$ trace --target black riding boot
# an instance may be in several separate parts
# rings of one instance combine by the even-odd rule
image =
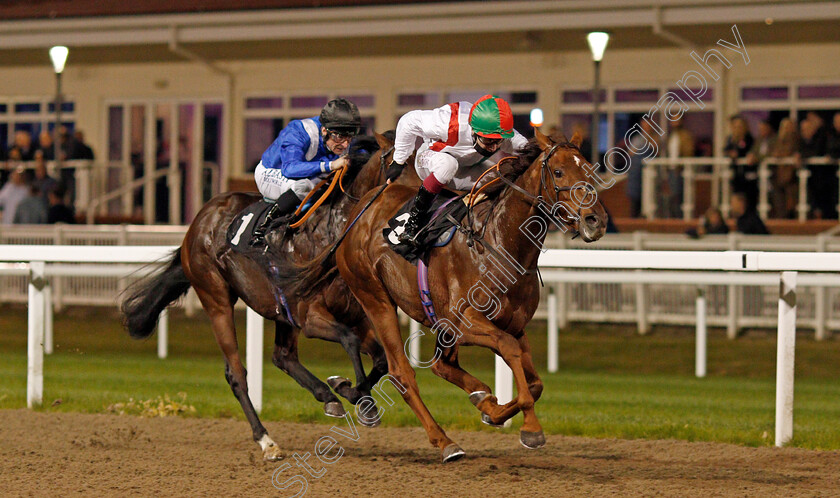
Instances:
[[[421,185],[415,198],[414,203],[410,212],[410,216],[405,225],[405,230],[399,237],[400,242],[406,242],[413,245],[417,245],[416,237],[419,231],[428,221],[430,216],[428,212],[437,194],[431,192]]]
[[[262,223],[254,231],[253,237],[251,241],[251,246],[260,246],[265,244],[265,236],[268,229],[273,221],[281,217],[292,213],[300,202],[297,196],[292,190],[288,190],[278,198],[276,202],[270,207]]]

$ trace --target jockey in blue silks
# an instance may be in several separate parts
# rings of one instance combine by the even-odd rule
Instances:
[[[274,203],[269,209],[263,222],[254,232],[253,245],[265,244],[265,234],[272,221],[293,212],[302,199],[317,185],[318,181],[333,171],[337,171],[349,165],[349,159],[343,155],[347,150],[353,137],[359,133],[361,122],[360,114],[356,105],[342,98],[329,101],[317,117],[291,121],[280,133],[277,138],[263,154],[254,174],[258,189],[266,200]]]

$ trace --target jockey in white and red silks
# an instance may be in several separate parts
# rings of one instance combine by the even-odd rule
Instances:
[[[427,212],[436,196],[444,186],[458,190],[469,190],[484,171],[506,156],[526,145],[528,140],[513,129],[513,116],[509,104],[503,99],[490,95],[484,95],[474,104],[467,102],[452,103],[432,110],[415,110],[407,113],[398,121],[393,160],[386,174],[389,182],[398,177],[410,155],[417,149],[415,165],[418,176],[424,181],[416,197],[403,233],[399,238],[413,244],[418,231],[427,221]]]

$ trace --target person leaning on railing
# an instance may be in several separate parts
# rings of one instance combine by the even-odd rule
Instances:
[[[748,128],[747,122],[739,114],[731,117],[729,122],[730,132],[723,150],[724,154],[732,159],[733,174],[731,184],[732,192],[741,192],[745,194],[748,205],[754,208],[757,204],[758,192],[758,183],[757,166],[738,164],[737,159],[744,158],[752,148],[754,140]]]
[[[794,218],[796,206],[798,201],[798,191],[796,179],[796,166],[790,163],[786,164],[775,164],[772,177],[772,190],[770,194],[770,200],[772,207],[772,218]],[[776,159],[783,159],[792,157],[798,152],[800,139],[796,125],[790,118],[785,118],[780,121],[779,131],[771,152],[771,156]]]
[[[836,112],[833,117],[832,127],[829,130],[826,149],[829,156],[835,160],[840,159],[840,112]]]
[[[800,132],[801,138],[800,147],[797,157],[799,167],[807,167],[810,172],[810,176],[808,180],[808,199],[812,209],[811,215],[815,218],[826,219],[837,218],[836,206],[838,189],[837,178],[837,165],[806,165],[804,160],[826,156],[827,150],[827,132],[818,114],[811,112],[800,124]]]

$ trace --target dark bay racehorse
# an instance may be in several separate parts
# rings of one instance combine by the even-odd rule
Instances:
[[[225,377],[251,425],[254,438],[260,445],[265,459],[273,460],[282,458],[281,452],[261,423],[248,396],[246,373],[239,356],[233,312],[235,302],[240,299],[263,317],[275,322],[275,343],[272,362],[324,403],[325,414],[335,417],[344,416],[344,408],[329,387],[300,364],[297,351],[298,330],[285,314],[275,284],[262,266],[249,257],[233,251],[226,241],[226,231],[237,214],[261,198],[257,193],[222,193],[209,201],[196,216],[189,228],[180,249],[175,251],[164,270],[130,287],[121,308],[126,328],[134,339],[151,336],[159,315],[166,307],[193,287],[210,319],[216,340],[225,358]],[[357,386],[342,378],[330,378],[330,383],[337,393],[354,403],[369,393],[371,388],[388,369],[381,346],[376,342],[370,322],[334,269],[334,278],[311,299],[301,300],[290,294],[287,301],[294,320],[302,327],[305,336],[341,343],[353,363]],[[329,204],[318,209],[306,223],[290,236],[269,233],[268,238],[271,259],[302,261],[311,259],[340,236],[348,219],[347,215],[359,197],[384,181],[385,156],[393,147],[393,142],[378,134],[366,147],[379,151],[361,157],[368,159],[362,167],[355,158],[347,176],[356,175],[351,184],[346,178],[347,196],[335,191]],[[373,358],[372,372],[366,377],[359,354],[360,350]],[[400,182],[419,185],[417,174],[408,174]]]
[[[544,389],[532,361],[529,343],[524,329],[538,306],[540,289],[536,270],[545,231],[520,229],[530,222],[548,224],[551,212],[587,242],[598,240],[605,232],[607,214],[587,182],[585,167],[592,169],[580,153],[581,137],[576,134],[569,143],[562,137],[558,143],[536,131],[536,137],[518,158],[512,176],[516,179],[492,201],[477,205],[473,213],[473,231],[469,237],[460,231],[452,243],[431,253],[428,266],[430,293],[438,316],[436,357],[432,369],[438,375],[463,389],[481,412],[483,420],[492,425],[501,424],[522,410],[524,418],[519,440],[527,447],[538,448],[546,441],[533,407]],[[444,433],[420,398],[413,369],[405,355],[395,305],[417,321],[430,326],[420,302],[416,268],[388,248],[381,234],[387,222],[416,191],[405,186],[391,186],[362,216],[339,247],[335,257],[341,275],[366,312],[387,355],[390,375],[404,388],[403,396],[426,430],[431,443],[442,451],[443,462],[457,460],[465,452]],[[518,396],[506,405],[499,405],[489,386],[468,373],[458,364],[458,346],[475,345],[486,347],[503,358],[513,371]],[[282,270],[296,283],[287,291],[303,293],[324,278],[324,268],[329,268],[327,251],[307,266]]]

